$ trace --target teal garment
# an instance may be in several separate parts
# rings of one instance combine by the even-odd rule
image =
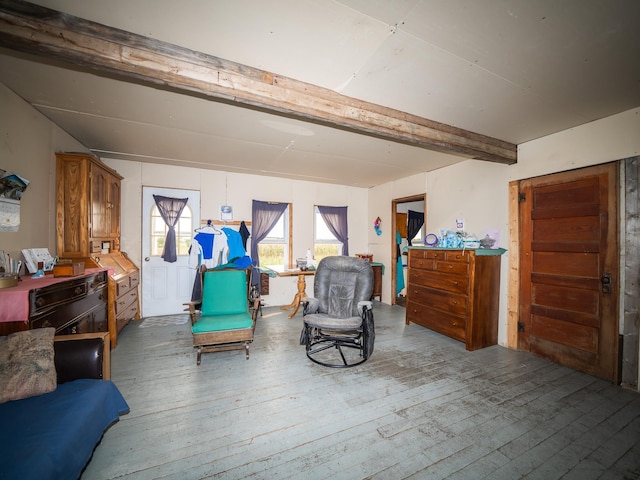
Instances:
[[[396,284],[396,296],[405,288],[405,284],[403,271],[403,267],[402,256],[400,252],[400,245],[402,241],[402,237],[398,231],[396,233],[397,253],[398,253],[397,258]]]

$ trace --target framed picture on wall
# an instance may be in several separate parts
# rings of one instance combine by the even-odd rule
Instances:
[[[223,221],[232,221],[233,219],[233,210],[232,206],[228,205],[221,205],[220,208],[220,220]]]

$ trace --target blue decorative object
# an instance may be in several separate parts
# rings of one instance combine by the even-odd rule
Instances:
[[[440,241],[440,240],[437,235],[433,233],[430,233],[425,236],[424,243],[427,246],[434,247],[438,245]]]
[[[377,217],[377,218],[374,223],[374,229],[377,235],[380,236],[382,233],[382,231],[380,227],[381,221],[380,217]]]

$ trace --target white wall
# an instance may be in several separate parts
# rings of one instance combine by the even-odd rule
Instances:
[[[17,232],[0,232],[0,249],[7,251],[16,258],[20,258],[20,251],[25,248],[47,248],[55,256],[55,236],[56,232],[55,217],[55,174],[56,168],[55,151],[88,151],[84,147],[24,101],[5,86],[0,83],[0,169],[19,174],[30,182],[21,201],[20,227]]]
[[[201,190],[201,216],[203,220],[219,218],[219,205],[228,204],[233,206],[234,220],[251,221],[252,200],[287,202],[293,204],[293,258],[304,257],[308,248],[313,249],[313,219],[314,205],[348,206],[349,236],[349,250],[354,253],[367,250],[366,220],[368,197],[367,189],[235,173],[134,162],[103,158],[104,162],[123,176],[122,193],[121,247],[137,265],[141,266],[141,206],[142,186]],[[297,290],[297,277],[270,278],[270,293],[264,297],[266,305],[285,305],[290,303]],[[313,294],[313,276],[307,276],[307,294]]]
[[[373,218],[381,212],[389,211],[392,199],[427,192],[426,232],[437,232],[441,228],[454,228],[456,218],[466,218],[466,232],[481,234],[484,229],[499,229],[501,246],[506,247],[509,241],[508,194],[508,185],[511,181],[583,167],[634,156],[640,154],[640,108],[629,111],[522,144],[518,148],[518,163],[512,166],[469,160],[425,174],[423,181],[417,176],[390,183],[371,189],[370,194],[369,217]],[[504,345],[506,341],[507,297],[508,277],[508,251],[502,258],[500,298],[499,343]],[[381,216],[386,222],[387,229],[381,237],[370,236],[370,248],[375,254],[374,259],[388,265],[391,260],[391,238],[388,231],[388,217]],[[383,280],[383,302],[390,302],[390,276]]]

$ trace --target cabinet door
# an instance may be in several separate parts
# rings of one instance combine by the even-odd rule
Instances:
[[[57,214],[57,255],[62,258],[88,256],[89,251],[88,230],[90,217],[88,199],[89,183],[88,185],[89,165],[85,158],[74,155],[62,155],[58,154],[57,161],[56,180],[57,184],[57,200],[56,204]]]
[[[91,169],[91,235],[92,238],[108,238],[110,233],[109,217],[110,213],[109,204],[109,196],[111,175],[107,172],[94,164],[92,164]]]
[[[119,239],[120,235],[120,213],[121,183],[119,179],[110,175],[109,178],[109,192],[107,208],[108,209],[109,237],[115,239]],[[119,245],[113,245],[112,248],[119,251]]]

